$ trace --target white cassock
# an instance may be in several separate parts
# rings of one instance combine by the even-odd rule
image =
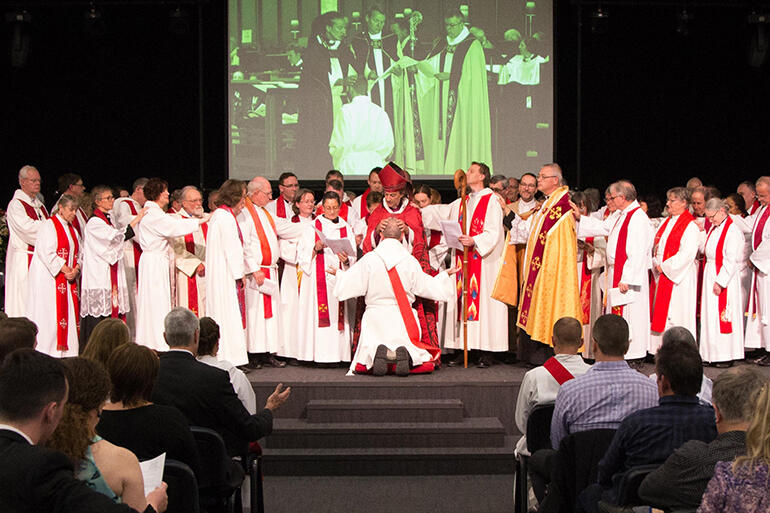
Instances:
[[[744,302],[739,270],[739,264],[743,251],[745,238],[739,226],[733,223],[729,226],[723,246],[722,266],[718,274],[716,270],[716,250],[727,223],[723,221],[720,225],[713,228],[705,243],[704,250],[706,261],[704,268],[701,302],[700,353],[704,362],[718,362],[744,359],[743,321],[744,315]],[[714,294],[713,289],[715,282],[727,290],[726,319],[731,322],[732,333],[720,333],[720,323],[719,296]]]
[[[298,239],[303,232],[303,226],[280,218],[273,218],[264,208],[253,205],[254,211],[259,218],[262,234],[269,247],[269,254],[263,253],[261,238],[256,225],[248,208],[244,208],[238,216],[238,221],[244,237],[244,252],[246,267],[245,272],[249,274],[262,270],[265,274],[267,282],[258,288],[253,278],[246,278],[245,288],[247,331],[247,347],[249,353],[268,353],[279,354],[283,352],[279,335],[280,321],[280,286],[277,263],[280,255],[279,238]]]
[[[205,271],[203,276],[199,276],[196,272],[199,265],[205,263],[207,224],[201,224],[199,228],[190,234],[174,239],[172,246],[174,254],[175,282],[175,306],[180,306],[190,309],[199,317],[206,316],[205,306],[206,302]],[[183,209],[173,216],[179,218],[188,219],[193,218]]]
[[[658,243],[657,248],[653,248],[653,270],[655,265],[661,266],[664,275],[673,282],[666,323],[664,331],[671,327],[678,326],[688,329],[695,339],[697,335],[696,320],[696,302],[692,299],[698,296],[698,267],[696,259],[699,247],[705,239],[695,222],[690,222],[681,237],[679,251],[663,261],[666,243],[679,216],[670,216]],[[662,332],[653,332],[651,334],[649,353],[655,354],[662,343]],[[655,273],[656,281],[660,282],[660,277]]]
[[[244,277],[245,269],[244,250],[236,217],[227,209],[220,207],[212,213],[208,223],[208,233],[205,260],[207,264],[205,276],[206,296],[206,311],[208,316],[215,320],[220,327],[220,347],[216,358],[231,362],[235,365],[244,365],[248,363],[246,347],[246,335],[238,299],[238,290],[236,282]]]
[[[81,276],[80,313],[82,317],[90,316],[98,318],[111,316],[115,300],[119,314],[126,314],[130,308],[123,262],[125,235],[125,229],[119,230],[99,217],[94,215],[85,226],[86,237],[82,240],[83,250],[83,263]],[[113,286],[111,272],[111,265],[117,265],[116,281],[117,289],[113,291]]]
[[[56,278],[65,264],[71,268],[81,262],[81,252],[74,252],[77,241],[73,239],[68,223],[59,216],[55,216],[64,228],[69,247],[67,259],[63,259],[58,252],[58,239],[53,219],[49,219],[40,227],[31,264],[29,270],[28,284],[30,297],[25,315],[38,326],[37,343],[37,351],[56,357],[69,357],[78,355],[78,334],[79,312],[73,301],[72,291],[77,295],[77,283],[66,283],[67,315],[65,320],[57,318],[57,287]],[[58,350],[57,345],[57,327],[60,322],[67,322],[66,350]]]
[[[300,317],[299,303],[300,291],[306,296],[305,301],[310,300],[311,288],[307,282],[307,278],[301,279],[302,273],[297,266],[297,255],[298,239],[279,239],[280,256],[284,263],[284,268],[281,280],[280,293],[280,317],[281,325],[280,332],[282,352],[280,356],[303,360],[312,361],[312,346],[299,339],[296,327],[297,321]],[[291,219],[302,226],[309,226],[314,219],[297,216]]]
[[[625,356],[626,359],[644,358],[650,345],[649,273],[652,263],[652,248],[654,235],[648,217],[641,209],[635,211],[629,222],[626,246],[627,259],[619,282],[629,284],[629,291],[620,295],[618,290],[612,288],[612,280],[620,230],[629,212],[639,207],[639,203],[635,200],[617,214],[601,220],[591,216],[581,216],[578,226],[578,238],[594,236],[608,236],[606,257],[608,265],[607,276],[609,293],[605,308],[605,313],[612,313],[612,306],[619,306],[621,302],[626,302],[623,309],[623,316],[629,324],[629,349]]]
[[[351,360],[351,331],[348,316],[343,315],[342,329],[339,329],[339,299],[333,294],[337,276],[324,272],[327,267],[340,268],[339,258],[327,247],[323,249],[324,270],[316,270],[317,258],[314,248],[316,235],[314,222],[304,228],[304,233],[298,242],[297,255],[297,266],[303,273],[299,301],[300,315],[296,322],[297,337],[304,346],[300,348],[300,359],[324,363],[331,363]],[[323,234],[328,238],[340,239],[342,228],[347,231],[346,237],[355,248],[355,240],[351,227],[339,216],[336,223],[322,216],[319,218]],[[319,327],[319,314],[318,283],[322,278],[326,284],[329,326]],[[349,264],[354,264],[355,255],[349,257]],[[308,285],[308,293],[304,293],[304,284]]]
[[[286,201],[281,194],[279,197],[270,201],[265,207],[268,212],[275,217],[283,218],[289,220],[293,217],[294,213],[292,207],[292,203]]]
[[[394,144],[392,127],[388,116],[383,108],[373,103],[368,96],[357,96],[349,103],[342,106],[341,115],[336,117],[329,145],[335,168],[339,170],[344,174],[368,174],[372,168],[384,166],[393,150]]]
[[[38,236],[38,232],[48,216],[43,204],[37,197],[32,198],[18,188],[15,193],[7,208],[6,217],[9,234],[5,267],[5,312],[8,316],[15,317],[25,316],[27,311],[28,274],[30,263]]]
[[[442,302],[453,301],[455,296],[454,279],[444,272],[433,277],[423,272],[420,264],[397,239],[383,239],[378,246],[346,271],[341,270],[337,272],[334,295],[341,299],[347,299],[365,295],[366,309],[362,318],[361,331],[356,353],[351,363],[351,371],[357,363],[371,369],[377,348],[381,344],[392,350],[402,346],[408,350],[414,367],[430,361],[431,357],[427,350],[417,347],[411,342],[387,272],[395,267],[410,305],[415,301],[415,296]],[[416,309],[410,309],[419,330],[419,322]]]
[[[483,197],[490,195],[482,231],[473,237],[474,245],[469,253],[476,249],[481,257],[481,274],[478,293],[478,320],[467,321],[468,348],[489,351],[508,351],[508,312],[506,304],[490,297],[496,280],[504,249],[505,235],[502,221],[503,215],[501,206],[491,189],[485,188],[479,191],[471,193],[467,201],[468,223],[469,230],[478,204]],[[439,219],[457,221],[460,207],[460,198],[449,205],[429,205],[422,209],[423,221],[427,229],[440,229]],[[445,347],[451,349],[463,349],[463,334],[462,323],[458,314],[461,303],[457,301],[449,301],[447,305],[447,318],[452,324],[448,320]],[[453,263],[462,257],[462,251],[452,250]]]
[[[170,243],[174,238],[183,236],[196,230],[200,224],[200,219],[180,219],[165,213],[158,204],[148,200],[145,204],[148,210],[137,226],[137,237],[142,249],[139,266],[136,321],[137,325],[136,343],[160,351],[166,351],[168,347],[163,336],[165,318],[172,308],[171,291],[171,253]]]
[[[753,250],[750,257],[750,261],[756,269],[753,274],[749,292],[749,298],[747,310],[748,314],[744,340],[746,348],[759,348],[770,349],[770,220],[769,218],[760,231],[760,221],[765,211],[770,207],[762,206],[752,215],[745,219],[746,224],[752,226],[751,242]]]
[[[76,211],[75,217],[71,223],[77,232],[81,240],[83,239],[86,225],[88,220],[86,213],[82,207],[78,207]],[[57,213],[59,205],[58,200],[51,210],[51,215]]]
[[[137,279],[136,266],[140,258],[141,250],[137,235],[131,240],[124,242],[124,252],[123,257],[125,277],[129,302],[129,308],[126,314],[126,323],[129,329],[131,341],[136,341],[136,319],[137,309],[136,305]],[[142,207],[137,201],[129,197],[124,198],[116,198],[113,206],[112,215],[112,221],[116,229],[124,231],[135,216],[134,212],[138,213]]]

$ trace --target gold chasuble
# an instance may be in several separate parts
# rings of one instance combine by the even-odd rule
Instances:
[[[577,249],[576,228],[569,201],[569,189],[565,185],[556,190],[532,217],[523,270],[518,325],[533,339],[552,346],[552,331],[554,323],[559,319],[566,316],[582,319],[582,313],[579,295],[577,269]]]

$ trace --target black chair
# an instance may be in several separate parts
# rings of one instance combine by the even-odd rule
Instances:
[[[165,513],[199,513],[199,509],[198,486],[196,478],[191,468],[187,465],[181,462],[171,459],[167,459],[164,466],[163,481],[167,483],[168,507]]]
[[[246,472],[249,477],[250,483],[250,513],[264,513],[263,477],[262,464],[262,455],[260,446],[260,452],[249,453],[246,459]]]
[[[196,441],[200,457],[200,472],[198,485],[200,493],[200,499],[207,510],[215,510],[224,507],[226,512],[235,513],[238,493],[243,482],[245,474],[241,465],[233,461],[228,455],[221,435],[212,429],[202,427],[192,426],[190,428]],[[240,511],[240,503],[237,506]]]
[[[551,448],[550,431],[550,427],[552,418],[554,411],[554,404],[535,405],[528,418],[526,430],[527,446],[528,451],[533,455],[537,450]],[[516,492],[515,497],[515,511],[519,513],[528,513],[528,457],[520,454],[516,462],[515,488]]]
[[[638,497],[638,490],[642,482],[647,475],[659,467],[657,464],[648,464],[634,467],[623,473],[617,483],[617,498],[614,504],[608,502],[603,500],[599,502],[599,510],[609,513],[621,512],[630,509],[631,507],[645,504],[645,502]]]

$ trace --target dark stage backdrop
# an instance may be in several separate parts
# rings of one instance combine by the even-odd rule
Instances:
[[[53,185],[57,175],[70,171],[82,174],[87,186],[100,182],[128,184],[139,175],[169,176],[172,187],[199,182],[196,9],[191,7],[190,35],[175,36],[168,31],[168,6],[103,7],[108,30],[103,37],[89,36],[82,27],[85,7],[38,6],[29,0],[27,8],[32,15],[31,47],[26,68],[15,69],[10,66],[9,40],[12,26],[0,22],[0,102],[0,164],[4,178],[0,191],[0,204],[5,205],[16,185],[16,172],[26,162],[40,167],[48,202],[53,200]],[[693,33],[686,39],[675,34],[675,8],[610,6],[609,32],[602,36],[590,35],[586,16],[583,63],[582,186],[603,186],[620,175],[635,181],[641,191],[661,193],[695,174],[729,192],[741,180],[768,172],[767,122],[770,112],[770,74],[767,64],[760,71],[746,66],[744,9],[696,8]],[[223,2],[213,1],[204,5],[204,187],[216,187],[227,175],[226,19]],[[577,8],[568,0],[557,0],[556,79],[556,159],[563,165],[568,179],[574,184],[576,165],[576,38]],[[497,164],[498,172],[517,175],[524,171]]]

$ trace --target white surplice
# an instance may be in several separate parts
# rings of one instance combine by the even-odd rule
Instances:
[[[309,351],[300,351],[300,347],[308,347],[305,343],[298,338],[297,321],[300,317],[299,303],[300,291],[309,296],[305,300],[309,300],[310,289],[306,277],[300,281],[297,264],[297,255],[298,239],[279,239],[280,256],[284,263],[284,268],[281,280],[280,295],[280,315],[281,325],[279,335],[282,341],[281,345],[282,351],[279,356],[305,360],[312,360],[312,345]],[[313,218],[297,217],[297,223],[306,226],[313,222]],[[304,291],[302,289],[304,280]]]
[[[750,261],[757,270],[753,271],[754,286],[757,291],[749,290],[748,314],[744,342],[746,348],[759,348],[770,349],[770,218],[765,224],[761,233],[758,229],[758,221],[769,206],[762,206],[752,215],[745,219],[747,225],[752,226],[751,239],[752,249],[757,242],[757,246],[750,255]]]
[[[17,189],[6,210],[6,217],[9,234],[5,267],[5,311],[8,316],[15,317],[26,315],[27,307],[28,276],[30,261],[38,235],[38,231],[46,219],[43,203],[38,197],[32,198],[21,190]],[[32,206],[38,219],[30,218],[21,201]]]
[[[207,266],[205,275],[206,297],[206,311],[208,316],[215,320],[220,327],[220,348],[216,358],[231,362],[235,365],[244,365],[248,363],[246,347],[246,335],[239,306],[236,282],[244,277],[245,265],[243,245],[239,237],[238,224],[234,215],[222,207],[213,212],[209,220],[205,259]]]
[[[201,220],[195,219],[181,219],[165,213],[158,204],[148,200],[144,205],[149,209],[136,227],[137,237],[142,249],[139,265],[136,322],[137,326],[136,343],[160,351],[167,351],[168,347],[163,336],[165,318],[172,308],[171,291],[171,275],[172,269],[170,255],[172,255],[170,244],[174,238],[183,236],[198,229]]]
[[[299,359],[324,363],[331,363],[351,360],[351,330],[347,315],[343,317],[343,330],[338,329],[339,307],[339,299],[333,294],[337,276],[323,272],[327,290],[328,310],[330,325],[326,327],[319,327],[317,285],[316,277],[315,222],[309,225],[304,225],[304,235],[299,239],[297,251],[297,266],[303,273],[299,299],[299,316],[296,323],[297,337],[301,344]],[[322,231],[327,238],[337,239],[342,238],[340,234],[343,227],[347,229],[347,238],[355,248],[355,240],[352,229],[343,219],[338,217],[336,223],[320,215]],[[325,267],[340,268],[340,262],[337,256],[327,247],[323,249]],[[351,265],[355,262],[355,255],[348,257]],[[308,293],[303,293],[305,283],[308,285]]]
[[[628,226],[626,249],[627,256],[620,282],[629,285],[629,297],[622,300],[633,299],[623,307],[623,317],[628,322],[630,343],[625,359],[644,358],[650,345],[649,273],[652,263],[652,248],[654,236],[649,219],[640,208],[633,214]],[[619,233],[628,213],[639,207],[638,201],[634,200],[620,212],[603,220],[590,216],[581,216],[578,226],[578,237],[608,236],[606,255],[608,265],[607,272],[608,288],[611,289]],[[609,299],[605,307],[605,313],[612,313],[612,305]],[[609,296],[614,293],[610,290]]]
[[[666,324],[664,331],[671,327],[678,326],[688,329],[695,338],[697,334],[696,323],[696,303],[693,298],[697,297],[698,268],[696,258],[699,247],[705,239],[695,222],[690,222],[681,237],[679,251],[663,261],[666,243],[679,216],[671,216],[661,236],[653,258],[653,264],[661,266],[664,275],[673,282]],[[651,332],[650,353],[655,354],[662,343],[662,333]],[[659,283],[660,278],[656,272],[656,279]]]
[[[136,304],[137,280],[134,247],[139,244],[137,236],[130,240],[124,242],[123,267],[124,271],[129,304],[128,310],[126,314],[126,323],[129,329],[130,335],[130,340],[135,341],[136,337],[136,315],[137,309]],[[143,208],[137,201],[130,197],[124,198],[116,198],[112,210],[112,221],[116,229],[123,231],[135,217],[130,208],[129,203],[134,206],[137,213]]]
[[[383,108],[372,102],[368,96],[355,96],[352,101],[342,107],[341,115],[336,117],[329,145],[335,168],[339,170],[346,175],[350,174],[357,175],[367,174],[375,167],[383,167],[386,163],[393,150],[394,145],[393,132],[389,117]]]
[[[706,262],[704,268],[701,302],[700,353],[704,362],[718,362],[744,359],[743,321],[744,315],[744,302],[740,280],[739,263],[743,253],[745,238],[739,226],[733,223],[729,226],[724,244],[722,266],[718,274],[716,270],[716,251],[718,243],[723,233],[726,222],[724,221],[718,226],[713,228],[704,248]],[[720,316],[718,300],[719,296],[714,294],[713,289],[715,282],[727,290],[727,319],[732,323],[732,333],[720,333]]]
[[[204,276],[200,276],[195,272],[200,264],[205,264],[206,240],[201,226],[192,233],[193,238],[194,252],[188,252],[185,237],[174,238],[172,245],[174,256],[175,278],[175,306],[181,306],[193,310],[192,306],[196,306],[198,317],[206,316],[205,306],[206,302],[205,271]],[[189,282],[191,278],[195,280],[197,292],[197,302],[191,304],[189,293]],[[183,209],[173,216],[178,218],[191,219],[191,215]]]
[[[29,268],[28,287],[29,299],[25,315],[38,326],[37,341],[37,351],[56,357],[70,357],[78,355],[78,335],[77,326],[79,319],[73,303],[70,288],[77,290],[77,283],[68,283],[66,295],[68,304],[67,331],[67,351],[57,350],[57,327],[56,278],[65,264],[71,268],[81,262],[81,253],[74,253],[74,243],[69,228],[69,223],[57,215],[58,219],[64,228],[69,245],[69,254],[66,261],[57,254],[58,240],[53,219],[46,220],[39,229],[32,261]]]
[[[375,249],[365,255],[349,269],[337,273],[334,295],[343,300],[365,295],[366,306],[361,323],[361,331],[356,353],[351,363],[351,370],[355,369],[356,363],[361,364],[368,369],[372,367],[377,347],[382,344],[393,351],[402,346],[409,352],[414,367],[430,361],[431,357],[427,350],[416,347],[410,340],[388,274],[389,269],[395,268],[410,304],[414,302],[416,296],[436,301],[453,301],[455,293],[454,280],[445,271],[433,277],[423,272],[420,264],[397,239],[383,239]],[[410,309],[419,330],[419,322],[416,309]]]
[[[83,263],[81,277],[81,297],[80,312],[81,316],[103,317],[112,316],[113,300],[117,300],[118,313],[125,314],[129,309],[129,302],[123,260],[125,236],[125,230],[119,230],[99,217],[93,216],[84,227],[86,235],[82,243]],[[117,263],[117,297],[113,298],[110,266]]]

